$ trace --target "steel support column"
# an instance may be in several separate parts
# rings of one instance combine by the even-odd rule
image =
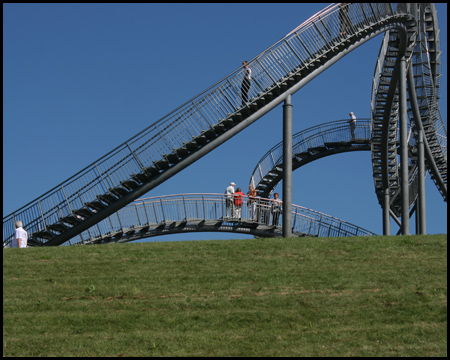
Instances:
[[[400,177],[401,197],[402,209],[401,207],[402,235],[410,235],[409,208],[409,198],[408,175],[409,166],[408,147],[407,111],[406,77],[406,59],[403,55],[399,63],[399,94],[400,116],[400,158],[401,166],[400,168],[401,172]]]
[[[292,112],[291,95],[288,95],[283,106],[283,196],[282,200],[283,202],[283,214],[282,233],[283,237],[292,237]]]
[[[425,191],[425,166],[424,143],[424,136],[423,132],[419,129],[418,138],[418,185],[419,189],[418,194],[418,204],[416,212],[416,220],[418,223],[418,234],[426,234],[426,214]]]
[[[383,235],[388,236],[390,235],[390,199],[389,188],[385,188],[384,191],[384,201],[382,209],[383,211]]]
[[[392,29],[397,29],[402,37],[406,39],[407,31],[406,25],[400,22],[390,23],[389,22],[370,31],[364,33],[361,38],[348,45],[338,53],[321,65],[311,71],[293,86],[265,105],[251,115],[247,117],[231,129],[209,142],[200,149],[172,166],[163,172],[155,176],[150,180],[136,189],[131,191],[104,209],[99,211],[83,221],[51,240],[47,241],[44,245],[49,246],[55,246],[61,244],[104,219],[139,197],[145,194],[173,176],[234,136],[284,101],[288,95],[292,95],[313,79],[356,48],[373,38],[386,31]],[[401,52],[404,51],[405,46],[401,46]]]

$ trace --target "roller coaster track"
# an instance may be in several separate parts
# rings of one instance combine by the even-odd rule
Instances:
[[[21,220],[34,241],[46,245],[61,245],[110,216],[182,170],[223,143],[270,111],[348,53],[367,41],[384,32],[395,33],[399,43],[396,59],[404,53],[410,59],[418,39],[419,13],[410,10],[406,11],[396,4],[348,3],[347,15],[340,16],[340,4],[332,4],[306,21],[271,47],[248,62],[253,71],[253,84],[248,94],[248,101],[242,103],[240,88],[244,70],[240,68],[162,118],[64,182],[3,219],[3,243],[9,242],[14,232],[14,221]],[[384,105],[388,115],[395,101],[390,89]],[[397,77],[392,75],[389,89],[395,88]],[[431,167],[436,167],[435,157],[426,157]],[[435,143],[431,135],[426,146],[433,149]],[[347,27],[346,35],[339,35],[343,24]],[[443,177],[437,170],[434,174],[438,182]],[[442,181],[442,190],[446,197],[446,183]],[[381,149],[383,159],[386,155],[386,146]],[[381,171],[386,172],[385,165]]]
[[[407,95],[409,119],[413,137],[409,136],[410,141],[409,188],[409,207],[415,202],[418,193],[417,162],[417,150],[416,146],[419,123],[421,119],[426,136],[433,145],[432,153],[427,158],[428,162],[427,167],[441,194],[446,201],[447,151],[447,134],[440,115],[438,104],[440,91],[441,65],[441,55],[436,12],[433,4],[423,4],[418,10],[422,19],[419,40],[413,52],[410,72],[413,76],[408,83],[410,90]],[[399,46],[398,34],[388,31],[384,36],[375,70],[371,106],[372,110],[371,129],[366,129],[367,123],[358,121],[357,140],[352,142],[346,123],[335,122],[313,127],[293,135],[293,170],[319,158],[337,153],[358,150],[367,150],[367,146],[360,146],[368,143],[372,153],[373,175],[377,197],[382,206],[383,196],[381,157],[383,120],[387,101],[386,96],[389,91]],[[261,158],[253,171],[250,181],[260,196],[269,197],[283,176],[283,164],[282,141]],[[398,170],[400,165],[397,158],[398,138],[398,87],[395,87],[389,124],[388,147],[389,186],[391,198],[391,210],[394,215],[400,216],[401,202]],[[414,112],[412,98],[417,98],[419,109]]]
[[[411,60],[408,71],[408,88],[407,97],[409,122],[414,136],[410,137],[409,146],[410,163],[408,164],[409,188],[409,207],[415,202],[417,195],[417,153],[418,129],[424,131],[426,144],[426,166],[439,191],[446,202],[447,199],[447,133],[440,115],[438,102],[440,97],[441,63],[440,37],[436,10],[434,4],[420,4],[415,11],[419,20],[418,24],[416,45],[411,53]],[[385,32],[373,78],[372,98],[371,105],[372,127],[372,160],[375,189],[379,202],[383,207],[383,198],[384,188],[389,188],[390,196],[390,210],[396,216],[400,216],[401,208],[401,198],[399,178],[399,170],[400,166],[397,155],[398,141],[397,129],[398,125],[399,96],[395,73],[396,62],[399,52],[400,41],[398,32],[394,30]],[[387,160],[383,168],[382,161],[384,155]],[[403,11],[408,11],[409,4],[405,4]],[[382,152],[387,149],[387,154]]]

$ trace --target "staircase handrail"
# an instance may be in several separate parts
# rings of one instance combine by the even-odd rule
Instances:
[[[68,179],[24,206],[4,217],[4,240],[13,230],[13,221],[18,218],[26,224],[36,224],[36,228],[58,221],[58,219],[71,213],[73,207],[84,207],[86,203],[95,200],[97,196],[102,195],[129,179],[131,174],[143,171],[175,150],[221,121],[238,113],[242,109],[240,87],[244,72],[243,68],[238,68],[227,76],[120,145]],[[255,101],[282,83],[294,69],[309,66],[319,54],[333,50],[329,42],[339,35],[339,19],[337,13],[339,7],[334,5],[302,26],[297,31],[284,37],[275,44],[251,60],[248,65],[254,69],[253,77],[255,85],[249,93],[249,103]],[[349,36],[373,24],[370,19],[381,20],[391,17],[397,18],[397,5],[348,3],[350,24]]]
[[[314,143],[313,146],[319,146],[324,144],[328,132],[336,130],[339,131],[344,131],[348,130],[348,138],[344,138],[340,140],[336,139],[335,141],[350,141],[350,130],[347,121],[349,119],[341,119],[313,126],[293,134],[292,138],[293,150],[293,154],[297,153],[301,145],[309,143],[310,146],[312,139],[319,138],[325,140],[318,143]],[[261,158],[258,162],[253,171],[249,183],[256,187],[256,184],[262,179],[261,172],[265,174],[274,167],[283,163],[283,157],[282,146],[283,142],[280,142],[275,145],[265,154]],[[357,118],[357,128],[365,127],[369,135],[366,139],[371,139],[370,122],[370,118]]]

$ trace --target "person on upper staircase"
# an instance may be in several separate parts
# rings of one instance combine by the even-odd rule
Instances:
[[[350,7],[348,7],[350,3],[341,3],[339,6],[339,10],[340,30],[340,36],[344,36],[348,33],[346,32],[351,30],[351,22],[348,14],[349,8]]]
[[[242,81],[241,90],[242,106],[245,106],[248,100],[248,91],[249,91],[252,78],[252,72],[248,65],[247,61],[243,61],[243,63],[242,64],[245,70],[244,77]]]

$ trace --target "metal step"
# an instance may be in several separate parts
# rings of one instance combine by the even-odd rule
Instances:
[[[180,161],[179,160],[178,155],[175,153],[171,153],[167,155],[166,156],[166,157],[169,163],[171,164],[175,164]]]
[[[105,203],[109,205],[110,204],[114,203],[117,199],[116,197],[111,194],[107,193],[108,194],[98,195],[97,194],[97,198]]]
[[[94,213],[94,212],[87,208],[82,208],[74,210],[73,209],[73,213],[80,216],[84,218],[87,218],[93,215]]]
[[[159,169],[161,170],[165,170],[169,168],[170,166],[169,161],[168,163],[167,159],[162,159],[154,163],[154,166]]]
[[[108,206],[102,203],[102,202],[98,200],[93,200],[95,201],[88,202],[84,204],[90,208],[94,209],[98,211],[103,209],[107,207]]]
[[[325,151],[327,150],[325,146],[323,145],[320,146],[308,148],[308,150],[311,154],[315,155]]]
[[[132,179],[127,179],[129,180],[121,181],[120,183],[123,187],[129,190],[133,190],[139,187],[139,185],[136,181]]]
[[[33,233],[33,237],[42,238],[48,240],[50,240],[57,236],[50,231],[48,230],[41,230]]]
[[[146,174],[142,173],[138,173],[134,174],[131,174],[131,178],[132,178],[137,182],[141,184],[145,183],[149,178]]]
[[[113,188],[111,188],[110,187],[109,192],[115,195],[119,198],[120,198],[125,195],[128,194],[129,191],[124,188],[121,186],[117,186]]]
[[[49,229],[61,233],[69,229],[70,227],[67,226],[62,223],[56,223],[48,226]]]
[[[73,226],[79,224],[82,220],[76,217],[78,216],[74,215],[70,214],[72,215],[68,215],[62,218],[61,217],[61,222],[62,221],[69,224]]]

